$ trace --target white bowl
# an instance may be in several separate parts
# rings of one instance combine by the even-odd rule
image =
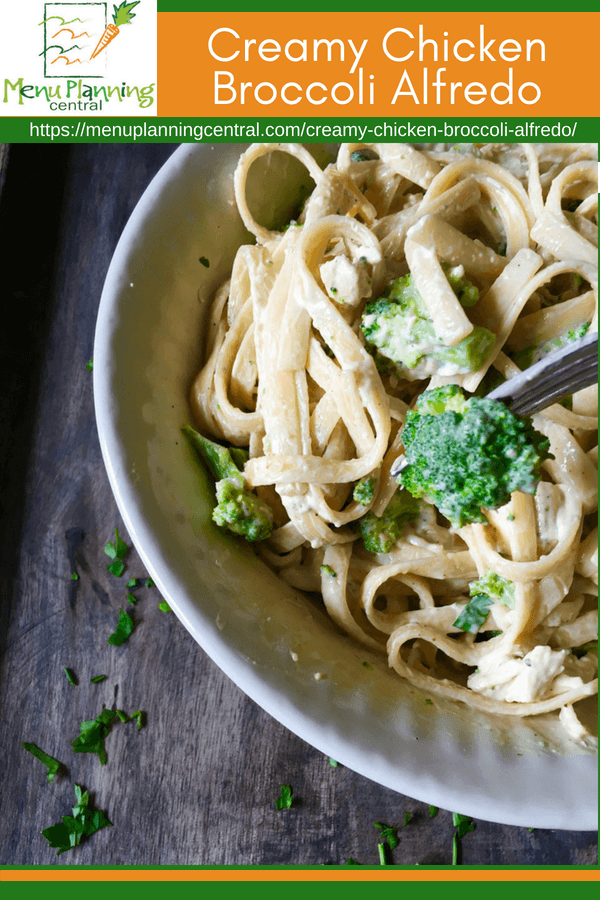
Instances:
[[[597,758],[556,744],[543,723],[534,728],[528,720],[504,722],[434,699],[431,705],[376,657],[338,632],[318,606],[280,581],[246,545],[222,533],[210,520],[212,490],[209,481],[179,430],[189,419],[187,398],[190,382],[199,367],[205,301],[228,273],[238,245],[248,239],[233,202],[232,174],[243,145],[182,145],[155,177],[138,204],[118,244],[102,293],[94,352],[94,387],[97,419],[103,455],[116,500],[131,537],[160,590],[186,628],[229,677],[272,716],[316,748],[372,780],[426,803],[499,823],[541,828],[596,830]],[[278,168],[282,156],[278,153],[252,170],[256,203],[262,217],[295,194],[288,181],[302,177],[288,167]],[[198,258],[208,258],[208,269]]]

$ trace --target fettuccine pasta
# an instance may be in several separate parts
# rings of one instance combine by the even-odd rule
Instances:
[[[597,691],[597,493],[597,388],[588,388],[532,417],[535,428],[549,439],[553,459],[546,460],[535,495],[513,492],[509,504],[486,512],[488,521],[454,528],[427,502],[384,552],[371,552],[360,537],[359,521],[370,512],[381,518],[398,488],[389,470],[401,451],[404,416],[422,390],[451,383],[482,395],[494,379],[511,377],[527,365],[526,354],[547,350],[570,330],[597,330],[597,166],[595,148],[585,145],[411,145],[382,143],[341,145],[336,161],[322,170],[305,146],[288,144],[256,144],[242,154],[234,177],[239,215],[257,243],[239,248],[229,280],[216,292],[211,307],[203,367],[192,386],[191,409],[198,430],[226,444],[250,449],[243,479],[273,511],[272,535],[257,547],[265,562],[293,587],[321,594],[330,618],[354,640],[387,656],[390,667],[429,696],[441,696],[499,716],[555,714],[572,739],[593,748],[594,740],[580,720],[577,704]],[[418,365],[383,365],[359,327],[367,303],[408,272],[421,297],[438,348],[454,348],[478,328],[492,333],[484,357],[468,370],[440,365],[425,351]],[[279,232],[256,223],[247,201],[247,180],[254,160],[276,151],[292,155],[304,165],[316,185],[297,220]],[[513,603],[493,602],[483,626],[466,632],[455,624],[468,602],[470,585],[492,574],[511,584]],[[478,302],[464,307],[449,283],[448,270],[466,276],[477,289]]]

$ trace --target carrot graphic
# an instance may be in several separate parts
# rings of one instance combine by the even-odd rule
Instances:
[[[114,5],[113,23],[109,23],[102,35],[90,59],[95,58],[103,50],[117,37],[120,32],[120,26],[130,24],[135,15],[131,10],[141,1],[135,0],[135,2],[128,3],[122,2],[118,7]]]

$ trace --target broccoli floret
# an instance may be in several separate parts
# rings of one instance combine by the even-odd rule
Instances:
[[[353,493],[353,498],[355,502],[364,506],[368,506],[372,502],[374,495],[376,479],[374,476],[365,476],[356,483]]]
[[[476,397],[466,398],[460,388],[454,384],[423,392],[419,398],[415,410],[408,411],[402,437],[408,465],[400,474],[399,481],[414,497],[428,499],[457,528],[471,522],[488,522],[482,508],[497,508],[508,502],[513,491],[534,493],[543,461],[550,457],[548,439],[533,428],[529,417],[515,416],[502,402]]]
[[[484,576],[469,585],[471,598],[467,603],[453,624],[457,628],[470,633],[477,633],[488,617],[490,608],[497,601],[510,608],[514,608],[514,584],[493,572],[489,570]]]
[[[570,329],[555,337],[547,341],[541,342],[516,352],[513,356],[513,360],[521,369],[525,369],[542,359],[549,354],[561,349],[570,343],[584,337],[589,329],[590,323],[586,322],[574,328]]]
[[[246,538],[250,542],[262,541],[268,538],[272,531],[272,513],[269,507],[254,493],[246,489],[244,480],[235,480],[227,478],[216,483],[216,496],[218,504],[213,511],[212,518],[218,525]]]
[[[372,553],[389,553],[394,543],[401,537],[405,524],[413,521],[418,517],[420,510],[420,504],[407,491],[397,490],[380,518],[370,511],[359,520],[360,532],[365,548]]]
[[[216,481],[216,492],[217,506],[213,509],[212,517],[216,524],[244,537],[251,542],[266,540],[270,536],[273,526],[273,516],[270,507],[253,492],[248,489],[239,466],[243,466],[248,457],[247,452],[239,448],[227,448],[209,440],[189,426],[185,426],[181,429],[199,454]]]
[[[480,368],[496,339],[490,330],[476,325],[472,332],[452,347],[447,347],[436,334],[434,326],[412,276],[408,274],[390,282],[380,297],[368,303],[361,320],[361,328],[369,349],[373,351],[380,362],[378,368],[384,371],[394,369],[405,377],[419,378],[434,374],[452,375],[469,373]],[[445,266],[447,277],[460,302],[464,305],[473,305],[478,299],[478,289],[465,279],[462,267],[452,268]]]

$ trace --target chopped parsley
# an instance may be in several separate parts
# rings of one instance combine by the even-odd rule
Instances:
[[[358,162],[369,161],[378,159],[377,153],[369,148],[365,148],[357,150],[352,151],[351,156],[351,162]]]
[[[116,577],[120,577],[125,570],[124,558],[130,549],[120,537],[118,532],[118,528],[115,528],[115,542],[108,541],[104,548],[104,552],[113,562],[107,566],[107,570]]]
[[[346,860],[346,865],[360,865],[360,863],[352,858],[350,858]]]
[[[594,640],[586,643],[578,647],[572,649],[572,654],[578,658],[580,658],[588,653],[598,653],[598,641]]]
[[[137,602],[137,598],[130,592],[128,592],[127,595],[127,601],[132,605],[133,605]]]
[[[95,719],[86,721],[80,723],[80,735],[70,743],[75,753],[96,753],[102,765],[106,765],[107,757],[104,742],[117,718],[124,723],[135,720],[138,732],[143,726],[144,713],[138,709],[130,716],[122,710],[112,710],[104,709]],[[107,676],[97,676],[98,680]]]
[[[292,788],[290,785],[282,785],[281,790],[280,797],[276,799],[275,804],[277,810],[289,809],[293,805]]]
[[[93,369],[93,360],[94,359],[90,358],[85,367],[87,371],[92,371]]]
[[[57,760],[46,753],[34,744],[27,742],[22,742],[22,746],[30,753],[44,764],[47,768],[47,779],[48,783],[52,782],[55,776],[59,771],[61,767],[61,763]]]
[[[437,807],[433,805],[429,805],[429,818],[433,818],[438,814],[438,810],[439,811]]]
[[[75,581],[79,580],[79,576],[77,572],[72,572],[71,575],[71,580]]]
[[[95,719],[84,721],[80,723],[80,735],[70,743],[75,753],[97,753],[101,764],[105,765],[107,761],[107,755],[104,746],[104,741],[108,734],[117,714],[116,711],[104,709]]]
[[[145,587],[150,588],[155,587],[155,583],[153,582],[152,578],[148,577],[145,582],[144,585]]]
[[[199,258],[199,260],[200,264],[207,268],[209,268],[210,264],[209,261],[206,257],[203,256]]]
[[[452,823],[456,830],[453,835],[452,856],[452,865],[459,864],[458,856],[459,856],[460,839],[469,832],[475,830],[475,825],[470,817],[458,813],[452,812]]]
[[[42,834],[49,843],[51,848],[57,848],[57,855],[67,851],[80,844],[83,839],[88,837],[95,832],[104,827],[112,825],[103,811],[90,808],[88,791],[83,792],[79,785],[75,785],[76,806],[72,808],[73,816],[63,816],[62,821],[43,830]]]
[[[453,624],[457,628],[470,633],[477,633],[489,616],[490,606],[494,603],[494,599],[486,594],[482,593],[477,593],[471,597],[462,611]]]
[[[158,605],[158,607],[161,611],[166,612],[173,611],[168,603],[169,602],[162,600]]]
[[[130,615],[121,609],[119,611],[119,617],[115,632],[109,636],[108,643],[112,645],[119,646],[123,644],[130,636],[134,629],[134,622]]]
[[[329,758],[329,763],[331,767],[336,768],[340,765],[339,764],[335,759],[331,758]]]
[[[460,838],[464,837],[467,833],[475,829],[475,825],[470,817],[452,812],[452,819],[453,825],[457,830],[457,836]]]
[[[477,633],[488,617],[491,605],[496,601],[509,608],[514,608],[514,584],[493,572],[489,570],[484,576],[469,585],[471,597],[454,623],[454,626],[466,632]]]
[[[126,587],[129,588],[133,588],[137,587],[138,583],[138,579],[136,578],[132,578],[127,582]]]
[[[128,551],[128,547],[120,537],[118,532],[118,528],[115,528],[115,542],[108,541],[104,548],[104,553],[112,559],[122,559]]]
[[[388,865],[387,850],[388,845],[384,842],[380,842],[378,845],[379,861],[381,865]]]
[[[144,721],[144,714],[141,710],[137,710],[130,716],[130,720],[136,720],[138,732],[143,727]]]
[[[66,676],[68,680],[71,685],[76,685],[77,683],[75,676],[72,670],[66,667],[64,667],[63,672],[64,670]]]
[[[406,826],[409,822],[411,818],[412,814],[410,811],[405,811],[403,825]]]
[[[335,578],[337,577],[337,574],[333,568],[328,565],[321,565],[320,569],[323,574]]]
[[[92,677],[90,680],[91,683],[99,683],[107,678],[106,674],[103,674]]]
[[[399,841],[395,827],[385,825],[385,824],[376,821],[373,826],[381,831],[381,843],[387,843],[392,851],[397,846]]]

